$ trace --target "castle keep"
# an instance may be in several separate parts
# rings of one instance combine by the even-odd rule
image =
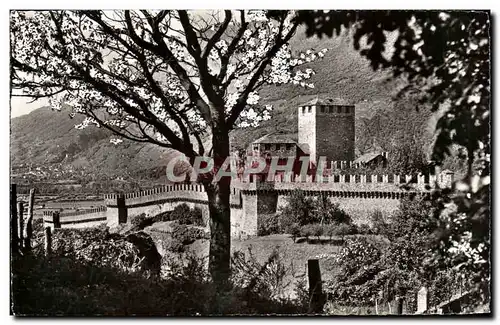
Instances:
[[[319,157],[326,157],[327,161],[354,161],[355,135],[355,105],[348,102],[342,99],[327,99],[323,100],[316,98],[298,107],[298,143],[308,145],[309,149],[310,159],[313,162],[317,162]]]

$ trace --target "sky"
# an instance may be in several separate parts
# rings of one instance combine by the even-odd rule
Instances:
[[[27,114],[34,110],[43,106],[48,106],[48,99],[40,99],[33,103],[29,103],[31,99],[24,97],[11,97],[11,113],[10,117],[13,118]]]

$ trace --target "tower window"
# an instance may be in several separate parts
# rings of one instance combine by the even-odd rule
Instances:
[[[305,114],[306,110],[306,108],[304,105],[302,108],[302,114]]]
[[[323,106],[321,106],[321,113],[325,113],[325,107]]]
[[[311,113],[312,111],[312,106],[309,106],[308,109],[308,113]]]
[[[271,145],[269,144],[265,144],[265,150],[270,150],[271,149]]]
[[[333,113],[334,111],[334,106],[329,106],[329,113]]]
[[[280,150],[280,144],[276,144],[276,150]]]
[[[259,147],[258,144],[254,144],[253,146],[253,150],[257,151]]]
[[[341,106],[337,106],[337,113],[341,113],[342,111],[342,107]]]

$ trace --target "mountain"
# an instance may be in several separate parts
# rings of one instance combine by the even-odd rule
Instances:
[[[367,60],[363,58],[354,50],[348,34],[328,39],[307,38],[303,32],[299,32],[291,41],[291,48],[297,52],[313,49],[318,50],[325,48],[329,50],[323,59],[310,63],[301,69],[312,68],[316,73],[311,80],[315,85],[314,89],[304,88],[294,85],[266,86],[259,92],[261,103],[273,105],[272,119],[262,123],[259,127],[234,130],[231,134],[232,146],[236,148],[244,148],[254,140],[268,133],[277,131],[290,134],[297,133],[297,107],[315,96],[326,97],[340,97],[356,103],[356,134],[357,154],[362,153],[378,142],[378,129],[384,129],[379,139],[385,138],[402,125],[383,125],[391,121],[396,101],[391,99],[398,87],[398,82],[389,79],[386,72],[374,72],[370,67]],[[135,143],[125,139],[117,146],[108,141],[113,137],[106,129],[92,127],[82,130],[75,129],[74,125],[80,123],[83,117],[70,118],[67,113],[53,111],[46,107],[42,107],[29,114],[11,119],[11,165],[30,164],[37,166],[41,165],[60,164],[83,169],[94,175],[149,177],[156,178],[167,163],[177,152],[152,145]],[[378,121],[378,127],[373,127],[373,117],[385,117]],[[428,116],[418,123],[426,124]],[[367,125],[371,125],[371,132],[367,132]],[[404,114],[398,114],[398,118],[404,118]]]
[[[89,127],[83,130],[78,130],[74,127],[84,119],[80,116],[71,119],[67,113],[54,111],[47,107],[42,107],[27,114],[11,120],[11,165],[30,164],[36,166],[44,166],[56,164],[68,165],[78,169],[83,169],[95,175],[121,176],[134,175],[146,176],[167,163],[171,157],[177,154],[175,151],[158,147],[151,144],[141,144],[124,139],[119,145],[110,144],[110,139],[114,137],[111,132],[103,128]]]

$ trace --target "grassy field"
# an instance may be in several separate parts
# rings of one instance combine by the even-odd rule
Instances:
[[[322,237],[322,243],[312,243],[317,240],[310,240],[310,244],[302,238],[294,243],[290,235],[284,234],[273,234],[275,235],[261,236],[245,240],[232,239],[231,248],[232,253],[239,251],[244,252],[248,260],[251,253],[259,264],[264,264],[276,249],[280,257],[280,262],[286,270],[286,276],[283,282],[290,283],[286,291],[291,295],[296,284],[306,276],[306,265],[308,259],[319,259],[322,279],[327,280],[331,279],[335,268],[335,264],[334,259],[330,257],[339,251],[340,245],[338,240],[333,240],[333,244],[328,243],[327,237]],[[144,230],[151,233],[161,254],[167,253],[161,250],[161,244],[162,236],[157,233],[167,231],[169,228],[168,222],[158,222]],[[207,257],[209,252],[209,240],[198,240],[189,245],[187,249],[199,257]]]

